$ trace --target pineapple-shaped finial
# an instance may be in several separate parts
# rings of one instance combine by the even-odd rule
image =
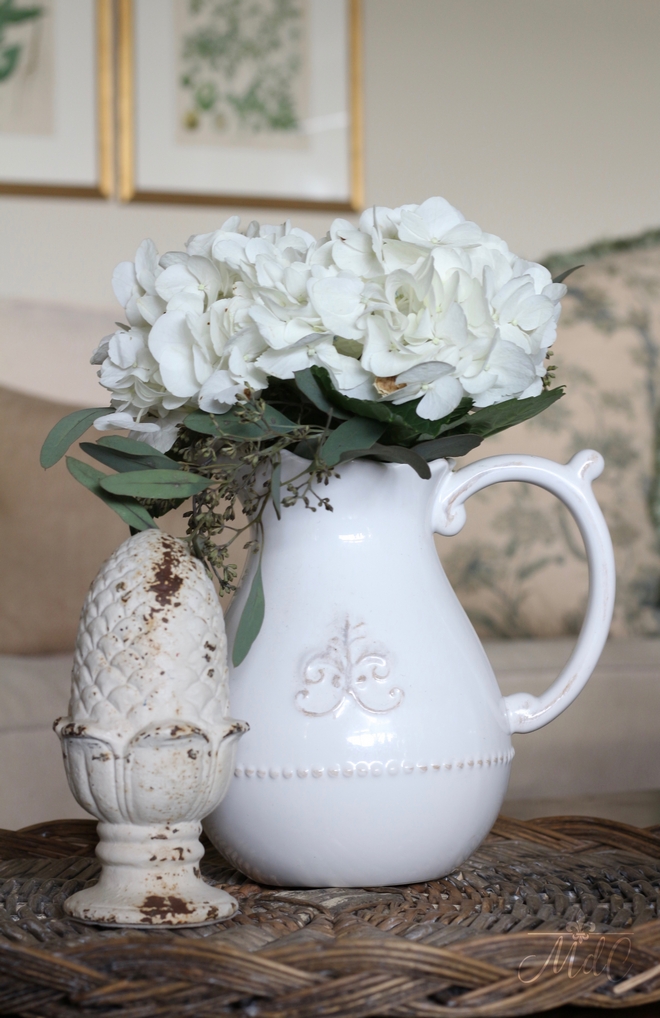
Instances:
[[[248,727],[228,717],[227,648],[221,607],[212,583],[201,564],[190,555],[186,543],[153,529],[135,534],[120,546],[98,572],[84,603],[75,651],[69,716],[56,722],[70,787],[82,806],[100,819],[98,853],[104,867],[98,884],[67,899],[65,910],[80,919],[98,923],[133,925],[214,922],[235,910],[235,901],[225,892],[202,883],[197,865],[203,853],[198,838],[202,819],[221,801],[232,773],[235,741]]]
[[[226,641],[222,611],[212,583],[200,562],[189,554],[186,543],[156,530],[145,530],[126,540],[102,567],[88,592],[82,612],[74,659],[70,714],[73,721],[137,730],[165,712],[173,719],[178,717],[214,723],[227,714],[228,699]]]

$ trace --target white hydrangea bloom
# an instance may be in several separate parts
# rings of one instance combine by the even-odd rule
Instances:
[[[114,292],[125,310],[126,326],[102,340],[93,357],[102,384],[110,390],[116,413],[96,420],[97,428],[128,426],[158,448],[170,448],[184,414],[194,408],[223,414],[245,393],[264,390],[270,376],[285,379],[314,364],[326,367],[338,391],[360,398],[400,403],[419,398],[418,415],[432,420],[447,415],[467,394],[480,408],[508,399],[540,394],[547,352],[554,339],[565,286],[553,283],[546,268],[513,255],[502,239],[483,232],[442,198],[432,198],[419,205],[368,209],[356,225],[338,218],[321,241],[289,224],[270,226],[252,222],[243,233],[236,215],[213,233],[191,237],[184,251],[159,256],[152,241],[142,243],[133,262],[120,263],[113,277]]]

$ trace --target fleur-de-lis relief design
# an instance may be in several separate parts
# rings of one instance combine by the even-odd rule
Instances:
[[[323,716],[335,712],[348,698],[352,698],[364,711],[376,714],[388,713],[398,707],[404,699],[404,693],[398,686],[391,686],[389,681],[390,667],[385,655],[365,649],[366,635],[364,623],[351,624],[347,617],[339,634],[331,639],[324,651],[312,657],[307,663],[304,670],[303,688],[298,691],[295,698],[296,706],[305,714],[312,716]]]
[[[595,931],[596,927],[592,922],[585,923],[581,921],[577,921],[567,923],[566,930],[571,933],[574,942],[579,943],[588,939],[590,934]]]

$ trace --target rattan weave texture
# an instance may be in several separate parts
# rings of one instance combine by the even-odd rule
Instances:
[[[210,848],[201,867],[207,880],[227,886],[240,903],[238,915],[215,926],[183,930],[124,931],[85,926],[63,915],[64,898],[97,877],[94,822],[60,821],[0,836],[0,1014],[66,1018],[80,1015],[137,1018],[237,1014],[255,1018],[357,1018],[370,1015],[421,1016],[496,1016],[533,1014],[566,1003],[612,1009],[660,1001],[660,827],[643,830],[592,818],[560,817],[524,822],[501,818],[486,841],[458,871],[443,879],[406,887],[285,890],[258,886],[233,869]]]

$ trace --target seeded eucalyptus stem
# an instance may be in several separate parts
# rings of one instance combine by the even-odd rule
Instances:
[[[216,578],[221,594],[236,590],[237,566],[231,560],[233,547],[239,539],[246,538],[243,550],[260,554],[263,542],[263,516],[269,502],[287,509],[299,501],[314,512],[321,507],[331,511],[330,500],[317,492],[315,484],[327,484],[334,471],[322,461],[319,451],[330,430],[332,414],[328,415],[325,426],[298,425],[283,435],[266,423],[267,407],[263,400],[245,400],[234,413],[239,425],[262,427],[258,437],[246,439],[240,436],[201,437],[183,428],[170,455],[179,460],[182,467],[208,479],[208,487],[192,496],[192,508],[183,515],[188,519],[187,536],[193,552]],[[312,459],[284,485],[285,495],[273,492],[273,480],[279,473],[282,451],[300,447],[313,452]],[[239,522],[241,512],[245,519],[244,523]]]

